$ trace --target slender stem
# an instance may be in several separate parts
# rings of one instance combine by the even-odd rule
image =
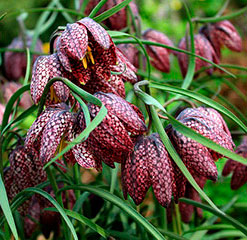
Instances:
[[[236,17],[242,14],[247,11],[247,6],[235,12],[228,15],[217,17],[201,18],[196,18],[192,19],[192,21],[200,23],[212,23],[221,21],[226,20],[228,20]]]
[[[215,16],[216,17],[218,17],[222,15],[227,7],[230,1],[231,0],[226,0],[223,6],[222,7]]]
[[[190,104],[192,108],[196,108],[196,105],[191,101],[187,99],[183,98],[176,98],[178,99],[172,98],[174,99],[171,99],[164,104],[163,106],[165,107],[172,103],[176,101],[183,101],[189,104],[189,106]]]
[[[176,219],[178,230],[179,235],[182,235],[181,219],[180,212],[179,213],[179,208],[178,204],[174,203],[175,213]]]
[[[21,16],[20,15],[17,19],[19,25],[20,31],[20,35],[22,39],[23,43],[23,49],[26,49],[27,47],[27,43],[26,28],[24,22]]]
[[[73,169],[74,171],[74,176],[76,184],[81,184],[80,173],[80,168],[78,164],[75,164]],[[79,199],[81,192],[80,194],[80,190],[75,190],[75,195],[77,200]]]

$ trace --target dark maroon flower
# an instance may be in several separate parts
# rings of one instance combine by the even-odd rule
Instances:
[[[150,186],[152,186],[156,197],[158,201],[162,206],[167,207],[171,200],[172,193],[173,171],[171,161],[167,152],[158,134],[153,134],[147,137],[141,136],[137,139],[133,153],[129,153],[128,157],[122,165],[122,182],[124,197],[127,198],[127,193],[131,196],[137,205],[142,202]]]
[[[43,166],[40,160],[39,160],[37,151],[33,148],[28,149],[28,150],[23,147],[25,146],[17,146],[11,153],[9,157],[10,164],[9,168],[5,170],[4,177],[5,185],[8,197],[11,200],[21,191],[26,188],[35,186],[40,183],[44,182],[46,179],[46,174],[44,170],[43,171]],[[21,214],[25,215],[30,202],[28,199],[19,209]]]
[[[32,125],[29,130],[26,137],[25,141],[25,145],[26,149],[29,149],[35,145],[39,148],[40,156],[41,161],[44,163],[48,162],[55,154],[57,151],[61,151],[64,148],[67,135],[69,135],[65,133],[71,132],[73,128],[76,121],[76,117],[74,113],[70,112],[70,108],[66,104],[62,103],[60,104],[52,105],[47,108],[36,120]]]
[[[183,202],[179,202],[179,208],[181,216],[182,221],[186,223],[189,223],[191,219],[192,215],[195,209],[197,215],[201,218],[202,218],[202,210],[201,208],[197,208],[192,205]],[[190,199],[195,200],[193,201],[201,202],[201,199],[199,193],[193,188],[189,182],[187,182],[186,187],[186,189],[184,197]],[[193,177],[202,190],[203,189],[207,179],[204,177],[193,175]]]
[[[105,93],[99,92],[94,95],[100,99],[107,109],[108,113],[99,126],[92,131],[88,140],[90,148],[96,156],[110,166],[114,168],[114,162],[122,162],[128,153],[133,150],[134,144],[131,138],[142,134],[146,131],[146,127],[143,121],[143,116],[141,112],[137,108],[133,108],[132,105],[120,97],[111,93]],[[99,111],[99,107],[93,104],[89,104],[88,106],[92,119],[97,115]],[[83,125],[84,123],[80,124]]]
[[[54,237],[58,236],[60,229],[61,221],[60,214],[56,212],[44,210],[44,209],[50,207],[54,206],[45,198],[39,195],[33,195],[30,203],[28,209],[28,216],[25,217],[24,221],[25,237],[30,238],[35,231],[40,227],[41,231],[47,240],[49,237],[51,232],[54,232]],[[72,209],[75,202],[75,196],[73,190],[68,190],[66,193],[62,191],[62,198],[63,204],[66,209]],[[43,189],[48,193],[55,199],[54,191],[51,189],[51,185]],[[57,187],[62,188],[64,185],[60,183]]]
[[[5,103],[7,103],[11,97],[18,89],[22,87],[23,86],[19,83],[15,82],[7,82],[2,86],[2,90]],[[33,105],[30,95],[26,92],[24,94],[23,92],[22,98],[20,100],[19,106],[25,109],[27,109]]]
[[[73,76],[67,72],[65,70],[61,64],[56,53],[51,55],[47,56],[41,56],[36,60],[34,65],[33,68],[31,84],[30,88],[31,90],[31,95],[33,100],[35,104],[38,104],[43,93],[45,87],[49,80],[55,77],[63,77],[67,78],[71,80],[73,79]],[[68,87],[62,83],[57,81],[51,86],[50,95],[48,99],[49,103],[56,103],[60,101],[65,101],[68,99],[69,95],[70,92]]]
[[[25,52],[10,52],[6,51],[4,55],[4,65],[5,73],[8,79],[11,80],[17,80],[21,77],[24,77],[26,72],[26,65],[27,65]],[[18,38],[14,38],[10,45],[7,47],[10,49],[21,49],[25,50],[22,38],[20,37],[16,37]],[[36,44],[35,51],[40,52],[42,52],[42,43],[39,39]],[[27,36],[26,41],[27,47],[30,47],[32,43],[32,38]],[[33,62],[39,56],[35,55],[33,57]]]
[[[151,59],[151,63],[154,67],[162,72],[169,72],[170,70],[169,52],[171,54],[171,50],[161,47],[146,45],[147,52]],[[174,46],[171,40],[164,34],[163,33],[153,29],[147,29],[143,34],[143,38],[146,40],[155,42],[163,44],[170,46]]]
[[[222,56],[221,55],[221,49],[223,45],[224,45],[230,49],[230,50],[239,52],[242,51],[242,42],[241,38],[239,34],[233,25],[227,19],[223,21],[212,24],[208,24],[201,29],[200,32],[204,34],[208,39],[214,48],[215,51],[218,57]]]
[[[247,166],[241,163],[235,161],[231,159],[229,159],[226,163],[222,172],[222,175],[225,176],[229,175],[232,171],[233,173],[231,181],[231,187],[234,191],[235,190],[239,188],[244,185],[247,181]],[[240,144],[234,152],[245,158],[247,158],[247,137],[245,136],[242,141],[241,146]]]
[[[219,60],[217,54],[216,54],[214,49],[210,43],[207,39],[203,34],[197,34],[194,36],[195,54],[196,54],[208,59],[209,60],[217,64],[219,63]],[[189,59],[188,55],[180,52],[178,52],[177,55],[182,74],[185,76],[187,71]],[[198,58],[196,58],[196,62],[195,71],[197,71],[203,67],[207,67],[211,66],[211,64],[202,60]],[[185,50],[187,50],[187,44],[185,36],[180,42],[179,44],[179,48]],[[213,70],[212,68],[206,70],[208,74],[212,74]],[[189,42],[188,45],[190,45]]]
[[[137,68],[139,68],[138,50],[135,46],[134,44],[120,44],[116,46],[119,48],[129,61],[129,62]]]
[[[105,29],[91,19],[89,18],[84,18],[72,24],[67,24],[66,30],[62,33],[57,42],[57,53],[60,61],[65,69],[73,74],[77,81],[82,84],[86,84],[90,80],[93,75],[95,75],[106,80],[109,80],[111,75],[110,70],[111,70],[110,66],[117,64],[117,58],[115,50],[115,46],[112,40],[109,35],[105,30]]]
[[[103,22],[109,29],[114,30],[120,30],[126,27],[127,27],[127,7],[123,8],[119,11],[104,21]],[[103,6],[98,13],[98,15],[124,1],[122,0],[108,0]],[[134,19],[138,27],[139,23],[139,14],[137,6],[135,2],[136,1],[133,1],[129,3],[129,6],[134,16]],[[86,16],[87,14],[88,16],[93,9],[100,1],[101,0],[90,0],[86,7],[85,12]],[[81,3],[83,2],[82,0]]]
[[[191,172],[193,174],[200,175],[215,181],[217,178],[217,170],[216,166],[214,162],[215,161],[222,156],[207,148],[201,144],[191,139],[186,137],[174,129],[173,129],[168,132],[170,136],[175,148],[187,167]],[[227,127],[225,123],[223,125],[223,119],[219,117],[219,113],[215,110],[208,108],[204,108],[200,107],[200,108],[193,109],[189,108],[182,111],[177,118],[180,122],[191,128],[205,137],[210,139],[223,147],[230,150],[233,150],[234,145],[231,138],[229,134],[229,130],[225,130]]]

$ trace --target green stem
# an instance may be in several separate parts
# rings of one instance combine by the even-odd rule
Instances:
[[[139,38],[139,40],[142,44],[155,46],[162,47],[168,49],[170,49],[177,52],[181,52],[186,54],[189,55],[194,56],[208,63],[228,74],[234,78],[236,78],[235,75],[218,65],[211,61],[206,58],[203,57],[189,51],[183,50],[179,48],[173,47],[163,44],[146,40],[140,40]],[[119,40],[114,40],[115,45],[116,44],[128,43],[139,44],[135,41],[137,40],[127,39],[117,39]]]
[[[175,211],[176,220],[178,232],[179,235],[182,235],[181,219],[180,212],[179,213],[179,208],[178,204],[175,203],[174,205]]]
[[[220,17],[224,12],[228,5],[230,1],[231,0],[226,0],[223,6],[222,7],[215,16],[216,17]]]
[[[103,6],[108,0],[101,0],[90,13],[88,16],[89,18],[93,18],[97,13]]]
[[[236,17],[242,14],[247,11],[247,6],[235,12],[228,15],[218,17],[217,15],[217,17],[201,18],[196,18],[192,19],[192,21],[200,23],[212,23],[221,21],[226,20],[228,20]]]

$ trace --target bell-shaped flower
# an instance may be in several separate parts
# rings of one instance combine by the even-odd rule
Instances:
[[[44,89],[48,82],[50,80],[55,77],[62,77],[67,78],[70,80],[74,79],[70,73],[65,71],[58,58],[57,54],[53,54],[51,55],[38,57],[33,67],[31,84],[30,88],[31,92],[31,96],[35,104],[38,104],[43,93]],[[54,103],[63,102],[67,100],[69,96],[70,92],[69,88],[61,82],[57,81],[51,86],[49,95],[48,100],[49,104]]]
[[[247,181],[247,166],[241,163],[235,161],[231,159],[229,159],[226,163],[222,172],[222,175],[225,176],[229,175],[232,171],[233,173],[231,180],[231,187],[234,191],[235,190],[239,188],[244,185]],[[239,145],[235,151],[235,153],[236,153],[243,157],[247,159],[247,137],[246,135],[243,139],[242,143]]]
[[[150,186],[152,186],[156,197],[158,201],[162,206],[167,207],[171,200],[172,195],[173,171],[172,164],[168,154],[165,147],[160,139],[158,134],[153,134],[147,137],[142,136],[138,136],[135,146],[134,151],[129,153],[128,157],[122,165],[122,184],[124,196],[126,199],[128,194],[131,196],[137,205],[142,202]]]
[[[23,146],[19,145],[9,154],[10,167],[4,170],[4,180],[7,194],[10,200],[11,200],[20,192],[26,188],[35,186],[40,183],[44,182],[46,179],[46,173],[43,169],[43,165],[39,159],[37,151],[33,148],[27,149]],[[29,205],[30,201],[31,200],[27,200],[19,209],[21,214],[25,215]]]
[[[95,75],[106,80],[110,80],[110,66],[117,64],[117,58],[116,54],[115,45],[106,30],[93,20],[89,18],[84,18],[72,24],[67,24],[66,28],[59,38],[57,42],[57,53],[60,61],[65,69],[73,74],[77,81],[82,84],[86,84],[89,79],[94,75]]]
[[[181,158],[184,162],[188,169],[193,173],[197,175],[203,176],[207,178],[215,181],[218,175],[216,166],[214,162],[222,155],[218,154],[199,143],[185,136],[176,130],[173,129],[169,131],[169,135],[174,146]],[[220,145],[226,149],[233,150],[234,145],[232,141],[231,136],[228,134],[229,130],[225,130],[227,127],[225,123],[223,125],[223,119],[219,117],[219,113],[216,114],[215,110],[199,107],[201,108],[191,109],[189,108],[182,111],[177,118],[183,124]],[[217,116],[217,120],[215,120]]]
[[[20,78],[25,76],[27,64],[27,60],[25,52],[15,52],[6,51],[4,54],[4,72],[7,78],[12,81],[16,81]],[[25,37],[26,42],[26,46],[24,46],[23,40],[20,36],[18,37],[13,39],[9,46],[7,47],[10,49],[22,49],[25,51],[26,49],[25,50],[26,47],[30,48],[32,43],[32,38],[29,36]],[[42,42],[38,38],[34,51],[39,52],[43,52],[42,47]],[[39,55],[33,55],[33,63],[38,56]]]
[[[151,64],[157,69],[162,72],[166,72],[166,73],[170,71],[170,64],[169,55],[171,52],[171,50],[166,48],[149,45],[146,45],[146,49],[151,61]],[[145,40],[151,41],[163,44],[170,46],[174,46],[171,40],[164,34],[163,33],[153,29],[147,29],[142,35]]]
[[[220,59],[221,53],[221,49],[224,45],[228,48],[233,51],[239,52],[242,51],[242,40],[239,34],[233,25],[228,20],[224,20],[216,23],[210,24],[208,24],[200,29],[200,32],[204,34],[208,39],[214,48],[215,52]]]
[[[194,36],[195,54],[196,54],[201,56],[217,64],[219,63],[219,60],[217,54],[216,54],[214,49],[206,37],[202,34],[197,34]],[[187,72],[189,60],[189,56],[187,54],[180,52],[176,53],[176,55],[177,55],[181,71],[183,76],[185,76]],[[196,58],[196,62],[195,71],[197,71],[203,67],[207,67],[211,66],[211,64],[202,60],[198,58]],[[187,47],[187,42],[185,36],[180,42],[178,47],[183,50],[188,50]],[[211,68],[206,70],[207,74],[211,74],[213,73],[213,69]],[[190,47],[189,40],[190,42],[189,37],[188,40],[188,44]]]
[[[134,148],[134,144],[131,137],[135,137],[144,133],[147,129],[143,120],[143,116],[139,109],[126,101],[122,98],[114,94],[110,93],[105,93],[99,92],[93,95],[100,99],[108,111],[106,116],[103,120],[91,133],[88,141],[90,142],[90,147],[95,155],[107,164],[112,167],[114,167],[114,162],[122,162],[124,157]],[[88,106],[92,119],[97,115],[99,111],[99,107],[93,104],[89,104]]]

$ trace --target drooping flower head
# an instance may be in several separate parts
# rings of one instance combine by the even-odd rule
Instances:
[[[196,54],[208,59],[209,60],[217,64],[219,61],[218,57],[216,54],[214,49],[206,37],[202,34],[197,34],[194,36],[195,54]],[[177,55],[181,71],[183,76],[185,76],[188,68],[189,59],[188,55],[184,53],[178,52]],[[211,64],[202,60],[198,58],[196,58],[196,62],[195,71],[197,71],[203,67],[209,67]],[[179,46],[179,48],[184,50],[188,50],[187,47],[187,42],[185,37],[180,41]],[[208,74],[212,74],[213,70],[212,68],[206,70]],[[189,42],[188,45],[190,45]]]
[[[225,176],[229,175],[232,171],[233,173],[231,180],[231,187],[234,191],[235,190],[239,188],[244,185],[247,181],[247,166],[241,163],[235,161],[231,159],[229,159],[226,163],[222,172],[222,175]],[[242,143],[239,145],[235,151],[235,153],[236,153],[243,157],[247,159],[247,139],[246,135],[243,139]]]
[[[171,50],[161,47],[154,46],[150,45],[146,45],[147,52],[151,59],[151,64],[157,69],[162,72],[169,72],[170,70],[170,64],[169,55],[171,52]],[[153,29],[148,29],[142,35],[145,40],[151,41],[164,44],[169,46],[173,46],[173,44],[171,40],[164,34],[163,33]]]
[[[194,175],[198,175],[215,181],[218,175],[216,166],[214,162],[223,155],[218,154],[199,143],[185,136],[173,128],[169,127],[168,130],[168,134],[176,150],[185,164],[189,171]],[[181,122],[188,127],[194,130],[205,137],[206,137],[215,142],[223,147],[232,151],[234,146],[231,136],[227,127],[223,119],[217,111],[210,108],[206,108],[200,107],[195,109],[191,108],[188,108],[182,111],[176,119]],[[175,170],[176,179],[180,179],[175,181],[174,188],[174,194],[175,199],[179,199],[181,192],[185,193],[185,188],[186,180],[179,169]]]
[[[127,193],[131,196],[137,205],[142,202],[150,186],[152,186],[156,197],[158,201],[162,206],[167,207],[170,203],[172,194],[173,172],[171,161],[165,147],[160,139],[158,134],[152,134],[147,137],[141,136],[137,139],[133,153],[129,153],[128,157],[122,166],[122,183],[123,187],[124,197],[127,198]]]
[[[46,179],[46,173],[43,169],[43,165],[39,159],[37,151],[32,147],[27,150],[24,146],[18,145],[10,154],[9,159],[10,163],[10,167],[5,170],[4,175],[4,179],[7,195],[11,201],[18,193],[24,189],[29,187],[33,187],[40,183],[44,182]],[[19,209],[21,214],[25,215],[29,205],[30,201],[31,200],[27,200]]]
[[[82,84],[86,84],[91,78],[94,74],[100,78],[107,80],[109,80],[111,75],[110,70],[110,66],[117,64],[117,59],[115,47],[114,43],[105,29],[91,19],[89,18],[84,18],[72,24],[67,24],[65,31],[62,33],[57,42],[57,53],[60,61],[65,69],[73,74],[76,79]]]
[[[25,52],[10,52],[6,51],[4,55],[4,69],[6,77],[10,80],[15,81],[22,77],[24,77],[26,72],[27,62],[26,56]],[[25,50],[25,48],[22,37],[18,37],[13,39],[11,43],[8,47],[10,49],[21,49]],[[38,52],[43,52],[42,48],[42,44],[41,40],[38,39],[34,50]],[[26,47],[30,48],[30,47],[32,43],[32,39],[29,35],[26,38]],[[35,55],[33,57],[33,62],[39,56]]]
[[[242,42],[241,38],[239,34],[233,25],[228,20],[224,20],[213,24],[208,24],[200,29],[200,32],[204,34],[208,39],[214,48],[214,49],[216,53],[219,58],[221,57],[221,49],[224,45],[231,50],[234,51],[240,52],[242,49]]]

